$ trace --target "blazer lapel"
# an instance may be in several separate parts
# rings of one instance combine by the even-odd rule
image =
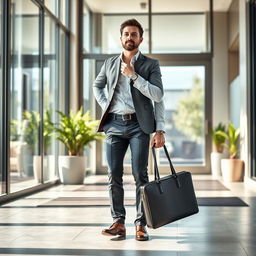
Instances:
[[[113,79],[111,83],[111,87],[112,89],[116,87],[119,76],[120,71],[121,59],[118,57],[115,62],[113,66],[112,67],[111,73],[114,75],[112,77]]]
[[[134,67],[136,72],[140,73],[140,68],[145,60],[145,56],[144,55],[140,53],[140,55],[138,57],[137,61],[135,62]]]

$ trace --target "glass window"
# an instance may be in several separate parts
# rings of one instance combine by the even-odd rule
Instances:
[[[47,8],[56,16],[58,16],[58,8],[59,0],[44,0],[44,3]]]
[[[12,8],[11,19],[13,22],[11,28],[11,52],[12,56],[11,60],[10,107],[10,163],[11,193],[34,185],[39,182],[35,177],[33,165],[34,159],[38,154],[39,142],[39,123],[40,119],[39,110],[39,10],[37,6],[30,1],[22,0],[12,0]]]
[[[65,98],[66,100],[66,96],[70,96],[68,95],[68,91],[66,89],[66,85],[68,84],[66,68],[67,66],[67,53],[66,48],[67,36],[60,28],[59,52],[59,80],[58,85],[59,83],[58,90],[59,90],[58,95],[58,109],[64,112],[65,111],[66,103]]]
[[[102,18],[102,52],[105,53],[111,54],[112,53],[119,53],[123,50],[122,46],[120,42],[120,25],[126,20],[134,18],[138,20],[141,24],[144,30],[143,39],[144,37],[144,39],[140,46],[140,51],[143,53],[148,53],[149,49],[148,48],[148,16],[146,15],[119,15],[121,16],[104,15]],[[94,51],[95,53],[98,49],[94,47]]]
[[[84,76],[83,83],[84,81],[83,98],[83,102],[84,110],[90,110],[92,106],[92,99],[91,95],[93,95],[92,88],[92,86],[90,86],[93,82],[95,78],[94,79],[93,73],[94,75],[93,66],[95,65],[95,61],[93,60],[85,59],[83,65],[83,72]]]
[[[59,111],[65,112],[67,105],[66,99],[69,97],[69,93],[67,87],[68,83],[67,70],[66,72],[67,64],[67,56],[68,52],[66,50],[67,35],[60,29],[59,32],[60,33],[59,46],[58,71],[59,69],[58,81],[58,85],[55,89],[56,99],[58,101],[58,105],[56,105],[56,110],[61,110]],[[64,145],[57,140],[55,140],[56,146],[55,144],[56,150],[55,154],[57,155],[61,155],[65,154],[65,149]],[[56,116],[54,122],[56,122],[59,120],[59,116]],[[58,172],[56,171],[56,175],[58,175]]]
[[[93,118],[93,116],[94,116],[92,111],[90,111],[92,108],[93,99],[92,94],[93,96],[92,88],[91,84],[92,84],[94,80],[94,75],[93,77],[94,71],[95,60],[91,60],[85,59],[83,62],[83,67],[84,71],[83,72],[84,76],[83,83],[84,83],[83,90],[83,103],[84,111],[85,113],[88,109]],[[92,166],[92,162],[94,158],[93,155],[93,153],[90,146],[87,145],[84,150],[84,153],[87,157],[87,169],[88,167],[91,168]]]
[[[198,53],[207,51],[207,44],[205,32],[206,32],[206,22],[205,14],[190,14],[182,15],[162,14],[158,15],[152,15],[152,53]],[[168,26],[165,25],[168,24]]]
[[[158,0],[152,0],[152,53],[198,53],[210,51],[209,42],[210,37],[209,6],[209,1],[197,1],[185,0],[175,1],[175,5],[172,1]]]
[[[166,119],[166,145],[170,155],[174,164],[179,165],[205,165],[205,130],[204,126],[205,120],[205,108],[204,104],[205,100],[205,66],[160,66],[161,70],[163,82],[164,90],[165,115]],[[160,164],[166,165],[168,163],[163,150],[160,150]]]
[[[59,110],[58,105],[59,105],[58,84],[57,61],[58,57],[57,50],[57,42],[58,32],[57,27],[55,23],[49,16],[45,16],[45,26],[44,57],[44,122],[43,126],[44,134],[44,160],[43,158],[44,166],[44,171],[43,175],[44,181],[53,180],[56,176],[56,166],[58,150],[58,144],[54,138],[53,133],[53,123],[57,123],[57,115],[56,110]]]
[[[143,2],[136,0],[132,0],[127,2],[114,0],[112,1],[90,0],[85,0],[84,7],[84,49],[87,53],[89,51],[93,53],[105,53],[110,54],[115,53],[119,53],[123,50],[120,41],[120,26],[125,20],[133,18],[137,19],[142,25],[144,30],[144,39],[139,49],[144,53],[148,53],[148,9],[148,5],[147,1]],[[89,35],[91,35],[91,49],[89,42]]]
[[[91,31],[90,26],[91,28],[90,15],[90,11],[87,5],[85,4],[84,3],[83,14],[83,52],[86,53],[92,52],[91,51],[90,43],[91,41],[91,34],[90,36]]]

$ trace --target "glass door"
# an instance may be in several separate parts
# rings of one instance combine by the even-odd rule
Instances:
[[[185,170],[185,169],[195,173],[209,173],[210,170],[209,165],[210,143],[208,131],[208,123],[210,119],[210,109],[211,105],[210,96],[210,85],[207,75],[209,70],[207,65],[200,64],[190,65],[185,65],[181,64],[177,65],[168,65],[168,63],[160,66],[164,90],[165,118],[166,122],[165,126],[166,134],[166,146],[173,162],[177,169]],[[158,159],[162,171],[169,172],[168,161],[163,150],[158,150]]]

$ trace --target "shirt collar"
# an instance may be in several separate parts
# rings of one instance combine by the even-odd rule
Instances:
[[[131,61],[133,62],[131,63],[135,63],[135,60],[136,62],[140,54],[140,51],[139,51],[133,56]],[[122,62],[124,62],[122,56],[123,58],[123,51],[120,55],[120,58]]]

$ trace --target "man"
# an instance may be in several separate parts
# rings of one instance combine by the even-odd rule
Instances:
[[[165,144],[164,129],[164,120],[163,89],[160,70],[158,61],[149,58],[141,54],[139,50],[139,46],[143,40],[143,29],[140,23],[136,19],[132,19],[124,22],[121,26],[120,31],[121,35],[120,40],[124,49],[121,55],[110,58],[105,61],[93,85],[94,94],[97,101],[103,110],[103,114],[100,123],[98,131],[103,131],[107,134],[106,141],[106,152],[108,165],[109,185],[109,189],[111,208],[111,213],[114,222],[109,228],[102,231],[102,235],[122,236],[126,236],[125,221],[124,195],[123,184],[123,160],[129,144],[131,151],[132,171],[136,185],[136,203],[137,217],[135,221],[135,239],[139,241],[144,241],[149,239],[145,226],[146,222],[142,203],[140,197],[140,187],[148,182],[148,175],[147,171],[148,161],[150,133],[155,132],[151,142],[151,146],[161,147]]]

